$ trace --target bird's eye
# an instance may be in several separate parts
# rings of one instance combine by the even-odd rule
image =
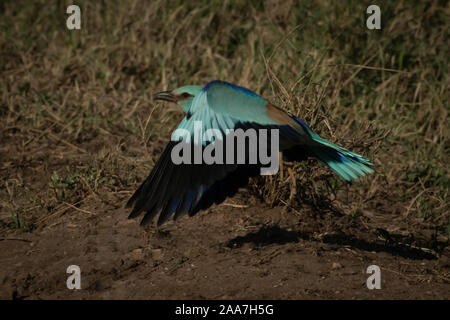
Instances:
[[[191,96],[190,94],[185,92],[185,93],[182,94],[182,97],[187,98]]]

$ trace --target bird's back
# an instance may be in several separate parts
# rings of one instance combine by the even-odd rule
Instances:
[[[245,88],[224,81],[214,80],[203,87],[201,95],[204,93],[205,97],[197,97],[199,102],[203,99],[214,112],[225,116],[229,116],[241,122],[255,122],[263,125],[266,124],[277,124],[267,115],[266,108],[269,102],[257,94]],[[196,102],[194,98],[193,106]]]

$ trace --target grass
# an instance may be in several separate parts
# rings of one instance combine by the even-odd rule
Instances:
[[[82,13],[82,30],[72,32],[65,27],[67,3],[42,1],[3,1],[0,6],[0,58],[1,172],[0,199],[3,208],[13,207],[21,218],[36,223],[57,211],[63,203],[78,203],[90,195],[102,202],[105,195],[120,206],[154,165],[172,131],[183,115],[173,107],[151,101],[151,93],[187,84],[203,84],[214,79],[221,79],[248,87],[278,105],[304,118],[319,134],[373,160],[377,173],[349,187],[316,161],[285,166],[282,176],[254,180],[248,190],[270,203],[296,209],[311,208],[317,211],[336,210],[345,214],[357,215],[368,211],[380,213],[425,229],[431,226],[448,239],[450,225],[449,208],[449,128],[448,121],[449,89],[448,69],[449,5],[446,1],[378,1],[382,14],[382,30],[368,30],[365,26],[367,2],[349,1],[344,5],[329,1],[298,2],[294,1],[199,1],[193,2],[171,1],[79,1]]]

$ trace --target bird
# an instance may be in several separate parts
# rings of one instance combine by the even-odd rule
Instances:
[[[223,133],[226,141],[229,129],[275,129],[279,130],[279,147],[286,161],[301,161],[311,157],[316,158],[347,182],[351,182],[374,172],[372,162],[364,157],[326,140],[313,131],[303,120],[271,103],[259,95],[246,88],[220,80],[213,80],[203,86],[197,85],[189,85],[155,94],[154,99],[174,103],[186,114],[176,129],[194,134],[194,123],[200,121],[203,130],[216,129]],[[253,163],[174,163],[172,156],[174,149],[183,141],[193,148],[200,145],[204,149],[206,145],[219,141],[212,139],[208,141],[183,140],[179,138],[170,140],[150,173],[127,202],[126,207],[132,209],[128,218],[133,219],[144,213],[140,225],[150,224],[158,214],[157,226],[160,226],[172,217],[176,220],[186,214],[193,216],[200,211],[208,208],[214,204],[220,204],[228,197],[234,196],[240,188],[247,186],[250,178],[261,174],[261,162]]]

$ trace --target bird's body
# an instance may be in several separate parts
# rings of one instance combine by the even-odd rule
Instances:
[[[194,135],[196,128],[200,123],[202,132],[217,130],[224,134],[224,141],[228,137],[227,133],[232,129],[279,129],[279,148],[289,160],[302,160],[309,156],[316,157],[340,176],[348,182],[373,171],[369,160],[346,149],[338,146],[320,137],[300,119],[271,104],[263,98],[247,89],[222,81],[213,81],[203,86],[185,86],[170,92],[166,91],[159,94],[157,98],[177,103],[187,113],[177,128]],[[146,212],[140,224],[148,223],[159,213],[158,225],[162,224],[173,214],[175,219],[184,214],[193,215],[200,210],[205,209],[214,203],[220,203],[237,192],[238,188],[247,185],[249,177],[258,175],[261,163],[250,163],[238,164],[234,163],[194,164],[174,164],[172,157],[173,150],[180,141],[171,141],[156,164],[149,176],[130,199],[126,206],[134,206],[129,218],[138,216],[142,212]],[[214,140],[206,141],[190,141],[191,145],[202,143],[202,149],[209,143],[214,143]]]

